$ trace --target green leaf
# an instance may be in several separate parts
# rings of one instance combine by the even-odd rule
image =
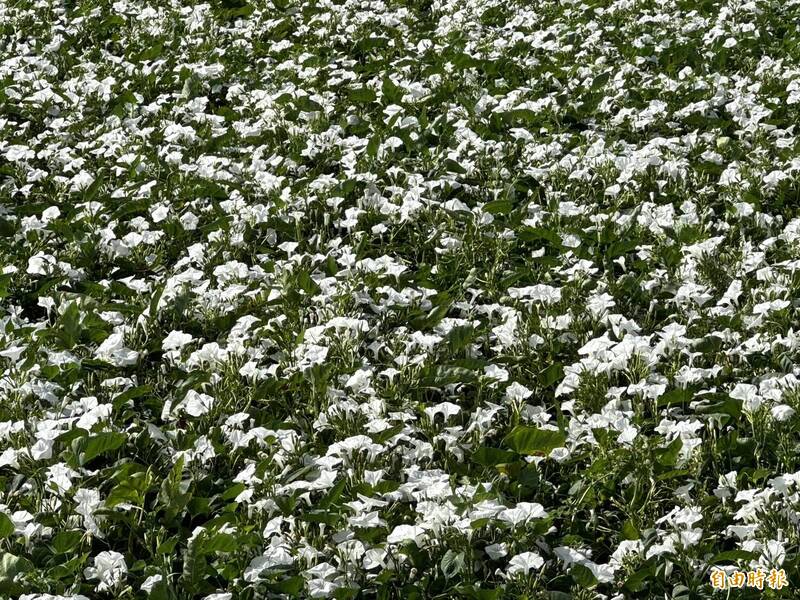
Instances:
[[[376,158],[381,141],[379,134],[374,134],[370,139],[366,147],[366,155],[372,158]]]
[[[235,551],[238,546],[238,543],[236,537],[229,533],[217,532],[208,535],[208,537],[202,546],[202,552],[209,554],[215,552],[220,552],[229,553]]]
[[[518,425],[512,432],[507,435],[504,441],[504,443],[518,453],[528,455],[548,455],[554,448],[563,447],[567,437],[560,431],[546,430],[522,425]]]
[[[399,87],[387,76],[384,79],[382,83],[382,91],[383,97],[391,103],[400,103],[403,93]]]
[[[440,566],[445,579],[450,579],[459,573],[460,573],[464,566],[465,562],[464,552],[455,553],[451,548],[445,554],[441,561]]]
[[[104,182],[104,177],[102,174],[98,173],[95,179],[91,185],[83,192],[83,202],[89,202],[95,199],[99,192]]]
[[[125,434],[117,432],[103,432],[88,438],[83,446],[82,459],[81,464],[85,464],[94,458],[104,453],[113,451],[121,447],[125,442],[126,438]]]
[[[476,463],[485,467],[492,467],[500,464],[504,464],[512,462],[516,459],[517,455],[513,452],[497,448],[481,446],[472,454],[472,460]]]
[[[684,389],[680,388],[676,388],[660,396],[657,401],[657,407],[660,408],[675,405],[682,405],[690,402],[693,397],[693,390],[689,388]]]
[[[672,596],[672,600],[689,600],[692,596],[691,590],[683,584],[678,584],[673,587]]]
[[[649,578],[654,575],[654,570],[652,566],[647,566],[631,575],[625,582],[624,587],[631,592],[638,592],[645,589],[645,581]]]
[[[286,594],[296,598],[305,586],[305,579],[301,576],[293,576],[279,582],[267,584],[267,588],[271,591],[280,594]]]
[[[52,542],[53,549],[59,554],[65,554],[72,551],[76,547],[77,547],[83,538],[84,532],[80,530],[68,530],[66,531],[62,531],[55,535]]]
[[[152,392],[152,386],[148,385],[143,385],[141,386],[137,386],[119,394],[112,399],[113,407],[118,408],[130,400],[132,400],[146,395]]]
[[[189,501],[185,504],[189,514],[194,517],[201,515],[208,515],[211,511],[210,499],[205,497],[194,496],[189,498]]]
[[[553,230],[543,228],[523,227],[517,234],[517,239],[524,242],[540,241],[544,241],[557,248],[561,248],[562,244],[561,237]]]
[[[165,285],[161,284],[156,287],[151,298],[149,305],[148,315],[151,322],[155,322],[158,317],[158,311],[157,309],[161,298],[165,289]]]
[[[471,600],[499,600],[503,594],[503,588],[482,588],[471,584],[469,585],[462,585],[458,586],[457,590],[462,596]]]
[[[235,498],[240,494],[248,488],[244,483],[237,483],[225,490],[220,496],[222,500],[231,500]]]
[[[627,240],[618,240],[611,244],[603,254],[607,259],[613,259],[626,254],[636,249],[640,245],[640,241],[636,239],[629,239]]]
[[[169,589],[164,580],[162,580],[155,584],[151,591],[148,595],[148,600],[170,600]]]
[[[307,512],[302,514],[298,518],[303,521],[317,523],[322,523],[331,526],[336,525],[340,519],[340,515],[325,511],[319,512]]]
[[[716,565],[724,561],[729,561],[734,562],[742,560],[754,560],[758,558],[759,554],[754,552],[750,552],[743,550],[731,550],[719,553],[714,556],[707,562],[712,565]]]
[[[492,522],[491,518],[485,517],[487,518],[482,518],[471,521],[470,525],[472,529],[477,530],[482,528],[486,526]]]
[[[15,228],[11,221],[4,218],[0,218],[0,237],[12,237],[15,232]]]
[[[189,491],[192,483],[192,479],[182,479],[184,463],[184,458],[182,455],[172,467],[168,476],[162,481],[159,492],[159,498],[164,507],[164,517],[166,521],[170,522],[183,512],[184,509],[192,498],[192,493]]]
[[[692,349],[696,352],[701,352],[704,354],[710,354],[712,355],[716,352],[720,351],[723,345],[722,337],[712,334],[705,337],[695,344],[694,344]]]
[[[466,348],[476,337],[476,330],[470,325],[454,326],[447,334],[446,338],[449,351],[454,354]]]
[[[33,564],[26,558],[17,556],[8,552],[2,552],[0,555],[0,591],[8,591],[12,593],[18,590],[20,586],[14,583],[14,579],[19,575],[32,571],[34,568]]]
[[[570,572],[571,577],[575,580],[577,584],[583,588],[590,588],[595,586],[598,582],[591,570],[585,566],[577,563],[572,565]]]
[[[610,79],[611,75],[611,71],[606,71],[595,76],[593,80],[591,85],[592,89],[598,89],[605,85]]]
[[[338,501],[343,492],[347,482],[347,478],[343,476],[329,491],[320,501],[316,507],[322,510],[327,510],[332,505]]]
[[[499,214],[504,215],[510,213],[513,209],[513,203],[508,200],[500,199],[498,200],[490,201],[483,206],[483,211],[492,214]]]
[[[539,373],[538,377],[539,383],[545,387],[549,387],[564,378],[564,374],[563,365],[560,363],[554,363]]]
[[[124,503],[139,505],[142,499],[140,491],[127,482],[123,482],[112,488],[107,497],[105,503],[106,507],[110,509],[119,504]]]
[[[149,61],[160,57],[163,51],[163,44],[159,41],[141,52],[133,58],[133,62]]]
[[[354,600],[358,596],[359,592],[359,588],[349,587],[343,587],[335,589],[333,596],[335,600]]]
[[[704,402],[695,407],[695,412],[702,414],[721,414],[728,415],[731,417],[736,418],[741,414],[742,406],[742,401],[727,397],[726,397],[716,402],[710,403]]]
[[[607,429],[603,427],[598,427],[591,430],[594,437],[597,442],[601,447],[605,447],[611,444],[613,440],[615,440],[618,435],[616,431]],[[597,465],[599,461],[595,461],[590,469],[590,470],[594,471],[594,465]]]
[[[183,556],[183,565],[181,579],[182,586],[188,591],[193,594],[200,594],[201,587],[207,575],[208,568],[208,564],[202,552],[202,547],[205,540],[206,531],[201,531],[200,533],[189,540]]]
[[[359,103],[368,103],[372,102],[377,99],[376,93],[371,89],[366,87],[357,88],[348,90],[348,96],[351,101]]]
[[[637,540],[641,537],[639,532],[634,525],[630,519],[627,519],[623,524],[621,530],[622,535],[623,539],[628,540]]]
[[[172,554],[178,542],[178,538],[172,538],[163,542],[157,547],[156,552],[158,554]]]
[[[520,122],[524,124],[534,125],[540,122],[541,118],[538,113],[528,109],[513,109],[505,113],[511,122]]]
[[[78,341],[80,336],[80,311],[76,302],[71,302],[61,317],[61,321],[62,329],[64,334],[63,338],[67,349],[73,348]]]
[[[435,305],[426,316],[424,320],[424,325],[430,327],[436,326],[448,313],[452,305],[452,303],[446,301],[439,304]]]
[[[399,433],[404,430],[404,424],[400,423],[383,430],[377,433],[370,435],[374,443],[378,444],[382,444]]]
[[[304,95],[296,98],[294,102],[297,108],[305,112],[322,112],[322,106],[317,102],[311,99],[311,97]]]
[[[224,10],[220,11],[220,19],[229,21],[234,20],[238,17],[249,17],[255,10],[254,6],[245,2],[232,2],[228,0],[222,3],[225,8]]]
[[[0,512],[0,539],[4,539],[10,536],[14,533],[16,528],[14,524],[8,516],[4,513]]]
[[[674,469],[668,471],[664,473],[659,474],[655,479],[659,481],[663,481],[680,477],[684,477],[690,474],[692,472],[688,469]]]
[[[455,173],[463,175],[467,174],[467,170],[460,164],[452,159],[448,158],[444,160],[444,165],[449,173]]]
[[[681,438],[678,437],[666,447],[657,451],[659,464],[670,467],[675,465],[677,463],[677,459],[683,444]]]
[[[81,572],[89,556],[88,552],[75,555],[68,560],[59,564],[47,571],[47,576],[57,580],[63,580],[72,577]]]
[[[125,116],[126,105],[130,104],[137,105],[137,100],[133,93],[129,90],[123,90],[109,105],[109,112],[121,119]]]

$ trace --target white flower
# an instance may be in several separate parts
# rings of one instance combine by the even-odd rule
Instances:
[[[96,587],[97,591],[104,591],[109,590],[121,583],[124,580],[127,573],[127,567],[123,555],[114,551],[105,551],[98,554],[94,560],[94,567],[89,567],[84,570],[84,576],[88,579],[99,579],[100,583]]]
[[[604,583],[611,583],[614,579],[614,572],[617,568],[615,564],[597,564],[589,559],[588,554],[572,548],[562,546],[554,549],[556,556],[568,567],[573,564],[580,564],[588,568],[599,582]]]
[[[124,346],[123,332],[115,332],[108,336],[100,345],[95,352],[95,357],[105,361],[117,367],[135,365],[139,357],[139,353]]]
[[[539,284],[522,288],[508,288],[508,294],[513,299],[521,299],[527,301],[538,301],[547,304],[551,304],[560,301],[561,297],[561,289],[544,284]]]
[[[509,372],[506,370],[493,364],[491,364],[484,367],[484,375],[489,378],[502,382],[508,381],[509,377]]]
[[[370,369],[359,369],[349,377],[345,384],[345,387],[350,388],[354,393],[367,392],[371,389],[369,386],[374,372]]]
[[[141,585],[141,590],[147,593],[151,593],[153,589],[163,578],[163,575],[157,574],[148,577]]]
[[[788,405],[784,404],[780,404],[771,408],[771,414],[774,419],[781,422],[789,420],[795,413],[794,409]]]
[[[187,231],[192,231],[196,229],[199,222],[199,218],[191,212],[187,212],[182,215],[179,220],[183,228]]]
[[[623,540],[618,547],[612,554],[610,562],[616,565],[621,565],[625,557],[631,554],[637,554],[642,552],[644,547],[642,541],[638,540]]]
[[[437,414],[442,414],[444,418],[445,422],[451,417],[460,413],[461,409],[458,405],[448,402],[443,402],[431,407],[427,407],[424,411],[430,420],[433,422]]]
[[[47,481],[55,486],[59,492],[64,492],[70,490],[72,487],[72,478],[79,476],[79,473],[71,469],[65,463],[58,463],[49,467],[47,471]]]
[[[529,389],[517,382],[514,382],[506,388],[505,392],[508,399],[517,402],[524,400],[531,396],[533,392]]]
[[[89,600],[89,598],[81,594],[65,596],[64,595],[42,594],[37,593],[33,594],[24,594],[19,597],[19,600]]]
[[[98,536],[100,532],[94,517],[95,512],[102,504],[99,491],[95,489],[78,488],[75,492],[74,499],[77,503],[75,510],[76,513],[84,517],[84,528],[91,531]]]
[[[387,542],[391,544],[399,544],[405,542],[412,541],[419,546],[424,540],[426,536],[426,530],[419,526],[403,525],[397,525],[387,538]]]
[[[287,566],[293,564],[295,559],[289,551],[288,547],[279,540],[276,536],[266,548],[263,555],[252,559],[249,565],[245,570],[243,579],[247,582],[254,582],[259,580],[261,572],[268,569]]]
[[[88,188],[94,183],[95,179],[94,177],[85,171],[80,171],[70,180],[71,184],[70,191],[75,192],[86,190]]]
[[[181,331],[173,330],[162,340],[162,349],[166,351],[179,350],[194,340],[193,335],[185,333]]]
[[[314,344],[307,344],[303,343],[295,349],[294,355],[298,362],[298,368],[304,371],[314,366],[323,362],[327,356],[328,351],[327,347]]]
[[[29,258],[26,273],[33,275],[47,275],[52,273],[56,267],[56,259],[52,256],[43,252],[39,252]]]
[[[532,519],[538,519],[545,518],[547,514],[542,505],[538,503],[520,502],[514,507],[503,510],[498,516],[498,519],[509,523],[513,526],[517,526],[526,523]]]
[[[765,315],[771,312],[786,309],[791,303],[787,300],[774,300],[755,304],[752,309],[752,313],[755,315]]]
[[[151,212],[151,217],[154,223],[158,223],[166,219],[169,213],[169,207],[165,205],[161,204],[154,208]]]
[[[776,540],[769,540],[761,551],[761,557],[766,564],[773,566],[780,567],[783,563],[786,557],[786,553],[783,542]]]
[[[310,579],[307,584],[310,598],[325,598],[331,596],[340,586],[337,582],[324,580],[325,579]]]
[[[5,153],[6,159],[12,162],[18,162],[24,160],[36,158],[36,153],[27,146],[23,145],[10,145],[6,147]]]
[[[45,460],[51,458],[54,441],[50,440],[40,439],[30,447],[30,451],[31,457],[35,460]]]
[[[731,398],[743,401],[743,408],[750,411],[756,410],[762,404],[762,399],[758,394],[758,388],[754,385],[750,384],[738,383],[729,394]]]
[[[496,560],[503,557],[507,555],[508,551],[506,543],[495,543],[497,544],[492,544],[485,547],[485,551],[491,560]]]
[[[199,393],[194,390],[189,390],[184,399],[177,408],[182,407],[188,415],[195,417],[199,417],[206,414],[212,410],[215,401],[213,397],[206,394]]]
[[[525,552],[515,556],[509,561],[509,565],[507,570],[509,575],[514,575],[519,574],[526,575],[532,570],[539,570],[544,564],[544,560],[537,552]]]

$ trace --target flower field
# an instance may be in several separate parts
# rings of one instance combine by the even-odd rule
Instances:
[[[614,600],[800,597],[800,52],[800,0],[621,0],[216,0],[205,4],[165,0],[0,0],[0,598],[30,600],[251,600],[297,598],[352,600]]]

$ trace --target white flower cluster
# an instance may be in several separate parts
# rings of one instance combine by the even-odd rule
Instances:
[[[27,600],[303,598],[705,598],[711,568],[797,567],[800,542],[800,137],[800,1],[708,1],[339,0],[101,1],[0,1],[0,573],[0,596]]]

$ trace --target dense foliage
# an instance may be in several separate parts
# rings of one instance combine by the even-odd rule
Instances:
[[[785,568],[789,587],[734,590],[737,598],[797,598],[800,531],[800,139],[800,1],[223,0],[198,5],[172,0],[0,0],[0,597],[29,599],[226,600],[274,598],[534,600],[725,597],[709,585],[711,569]]]

